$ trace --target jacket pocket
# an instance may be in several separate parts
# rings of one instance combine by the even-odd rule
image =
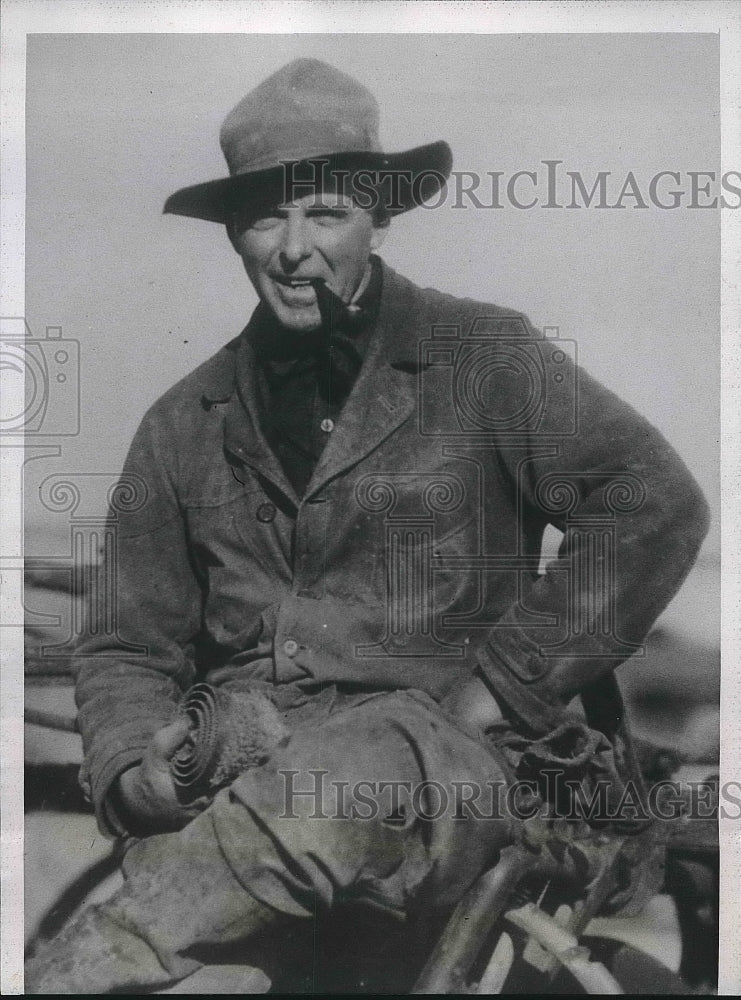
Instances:
[[[476,514],[467,512],[466,515],[440,535],[436,534],[434,524],[394,522],[388,522],[383,552],[376,562],[374,577],[374,591],[395,604],[402,602],[416,619],[423,619],[456,609],[461,601],[465,601],[471,586],[471,570],[466,568],[466,556],[476,556],[479,543],[479,520]]]
[[[270,604],[279,601],[290,585],[290,521],[270,504],[262,489],[256,486],[219,505],[190,508],[187,513],[192,555],[205,592],[204,623],[208,631],[217,641],[228,643],[233,636],[243,634],[245,627],[258,629],[261,612]]]

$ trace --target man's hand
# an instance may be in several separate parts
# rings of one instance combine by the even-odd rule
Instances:
[[[462,685],[443,698],[442,706],[461,728],[474,737],[478,737],[488,728],[504,720],[500,706],[481,676],[475,673]]]
[[[171,831],[182,828],[202,810],[208,802],[200,800],[186,807],[178,799],[170,768],[170,760],[187,737],[189,726],[186,717],[181,717],[155,733],[140,764],[124,772],[119,778],[117,791],[119,803],[125,814],[121,817],[134,833],[145,832],[150,833]]]

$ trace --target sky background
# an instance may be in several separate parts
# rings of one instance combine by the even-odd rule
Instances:
[[[543,191],[546,159],[563,159],[561,170],[579,170],[590,188],[598,170],[611,170],[613,201],[630,169],[644,192],[657,171],[719,170],[718,38],[712,35],[163,35],[29,35],[27,77],[26,317],[36,338],[53,325],[81,344],[81,427],[79,436],[64,440],[61,458],[29,462],[25,509],[29,523],[54,531],[56,519],[36,501],[37,481],[53,472],[118,472],[137,424],[153,400],[239,332],[255,304],[254,294],[221,226],[162,214],[165,197],[181,186],[225,175],[217,134],[223,117],[246,92],[293,57],[315,55],[350,73],[371,89],[381,106],[381,142],[392,152],[444,137],[452,145],[456,171],[538,170]],[[581,364],[646,415],[674,444],[704,488],[716,516],[706,554],[719,549],[719,212],[687,209],[455,209],[446,207],[411,212],[394,222],[381,254],[392,266],[419,284],[512,307],[577,341]],[[48,546],[44,529],[27,538],[28,554]]]

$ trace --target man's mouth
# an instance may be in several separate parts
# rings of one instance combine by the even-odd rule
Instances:
[[[280,275],[273,277],[281,300],[289,306],[306,306],[316,304],[315,284],[322,279],[312,278],[299,278]]]
[[[323,280],[316,278],[298,278],[282,276],[277,276],[275,280],[284,285],[291,287],[298,287],[313,286],[318,281]]]

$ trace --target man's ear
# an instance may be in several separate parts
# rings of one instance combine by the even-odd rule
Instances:
[[[387,219],[382,226],[374,225],[371,237],[371,249],[375,250],[379,249],[385,240],[389,226],[389,222]]]
[[[236,243],[236,232],[233,220],[229,219],[225,226],[227,235],[230,242],[235,252],[240,253]]]
[[[227,235],[232,247],[240,257],[242,252],[238,243],[239,236],[243,231],[243,227],[235,215],[231,215],[227,220],[225,226]]]

